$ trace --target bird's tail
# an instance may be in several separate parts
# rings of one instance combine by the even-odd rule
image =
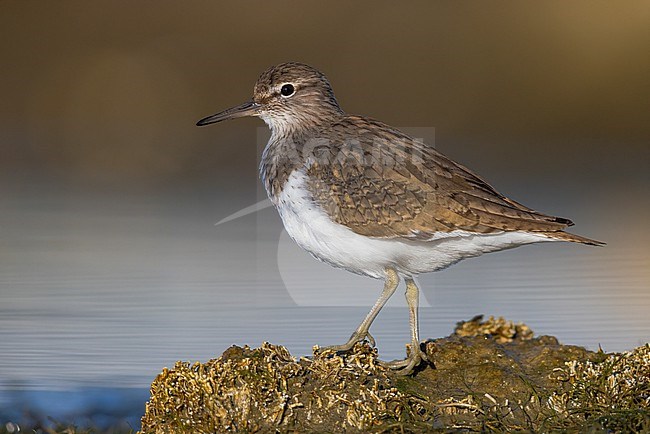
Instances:
[[[566,232],[562,231],[554,231],[552,232],[545,232],[545,235],[555,240],[573,242],[589,245],[598,246],[602,246],[606,245],[606,243],[581,236]]]

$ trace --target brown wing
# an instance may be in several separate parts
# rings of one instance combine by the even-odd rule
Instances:
[[[402,133],[376,121],[349,115],[327,132],[334,139],[326,146],[313,148],[313,163],[308,170],[311,190],[316,200],[332,219],[359,234],[380,238],[430,239],[437,233],[458,229],[483,233],[523,230],[537,232],[557,232],[572,224],[570,220],[541,214],[505,197],[466,168],[454,162],[423,143],[416,141]]]

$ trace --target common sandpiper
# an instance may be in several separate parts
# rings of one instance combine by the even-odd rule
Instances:
[[[564,231],[572,222],[568,219],[540,213],[501,194],[483,179],[424,143],[386,124],[367,117],[348,114],[340,108],[328,79],[320,72],[305,64],[291,62],[277,65],[264,72],[256,82],[252,100],[200,120],[197,125],[201,126],[230,119],[253,116],[263,119],[271,129],[271,137],[262,154],[260,172],[268,197],[277,209],[287,232],[297,244],[319,260],[361,275],[384,280],[384,288],[378,300],[346,343],[328,348],[338,351],[350,351],[356,343],[366,339],[374,346],[374,340],[369,332],[371,324],[403,279],[406,286],[406,299],[409,307],[411,340],[407,358],[385,364],[407,375],[428,358],[421,348],[418,327],[418,308],[419,290],[415,280],[419,274],[441,270],[463,259],[533,243],[559,241],[598,245],[603,243]]]

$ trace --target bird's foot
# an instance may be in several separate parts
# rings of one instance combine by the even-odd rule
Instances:
[[[320,351],[347,352],[351,350],[355,345],[357,343],[367,340],[373,348],[376,344],[375,340],[368,331],[363,332],[355,331],[346,343],[341,345],[337,345],[327,346],[320,349]]]
[[[380,362],[381,365],[385,367],[396,371],[397,375],[410,375],[421,362],[427,363],[429,362],[426,354],[420,347],[420,343],[412,344],[407,345],[407,358],[403,360],[396,360],[388,362]]]

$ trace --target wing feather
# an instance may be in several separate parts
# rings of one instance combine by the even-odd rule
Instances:
[[[557,232],[572,224],[570,220],[543,214],[526,207],[496,191],[491,185],[465,167],[452,161],[432,148],[384,124],[362,117],[346,116],[329,130],[331,151],[329,159],[312,162],[307,171],[310,181],[310,189],[316,201],[334,221],[347,226],[356,233],[378,238],[431,239],[440,233],[462,230],[483,233],[492,233],[506,231]]]

